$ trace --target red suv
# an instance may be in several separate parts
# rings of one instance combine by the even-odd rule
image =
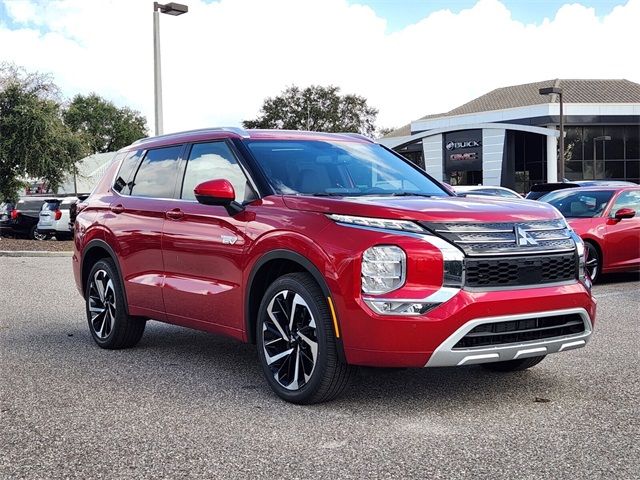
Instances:
[[[455,196],[426,173],[392,151],[359,135],[221,128],[180,133],[141,140],[121,151],[93,193],[80,205],[75,227],[74,271],[78,289],[85,298],[89,329],[98,346],[113,349],[133,346],[141,339],[147,318],[222,334],[257,345],[258,358],[270,387],[282,398],[299,404],[330,400],[344,389],[354,365],[393,367],[431,367],[479,364],[496,371],[522,370],[538,363],[548,354],[585,346],[591,334],[596,310],[584,264],[584,245],[556,209],[542,202]]]

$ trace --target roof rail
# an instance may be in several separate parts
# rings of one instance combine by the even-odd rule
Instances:
[[[222,131],[234,133],[240,136],[245,138],[249,138],[249,133],[245,129],[238,127],[216,127],[212,128],[208,128],[196,129],[185,131],[177,132],[155,136],[146,137],[135,141],[132,145],[143,143],[147,141],[159,139],[165,139],[174,137],[179,135],[211,132]]]
[[[357,138],[368,141],[372,143],[376,142],[371,138],[365,135],[359,133],[347,132],[340,132],[341,135],[351,136],[352,137]]]

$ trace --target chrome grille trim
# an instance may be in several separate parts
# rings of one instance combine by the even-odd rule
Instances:
[[[474,256],[516,255],[574,251],[576,247],[569,228],[564,219],[513,222],[489,223],[447,223],[421,222],[421,225],[462,249],[467,256]],[[528,241],[521,245],[524,236]]]

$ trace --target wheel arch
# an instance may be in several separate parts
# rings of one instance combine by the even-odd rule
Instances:
[[[111,260],[115,266],[122,288],[123,294],[125,298],[125,312],[129,314],[127,295],[122,272],[116,254],[109,244],[103,240],[99,239],[94,239],[87,243],[83,250],[81,262],[80,266],[82,291],[83,296],[85,295],[87,282],[90,270],[97,261],[107,258]]]
[[[287,273],[298,272],[307,272],[312,276],[321,289],[325,298],[332,298],[330,290],[321,272],[309,259],[294,251],[283,249],[277,249],[269,252],[260,257],[254,264],[248,278],[245,299],[245,336],[248,343],[256,343],[255,333],[258,311],[262,296],[257,293],[265,291],[267,285],[277,278]],[[336,344],[341,361],[345,359],[341,336],[336,336]],[[336,318],[338,325],[340,320]]]

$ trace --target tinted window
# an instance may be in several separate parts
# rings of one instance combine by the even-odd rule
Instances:
[[[548,194],[542,200],[554,206],[567,218],[590,218],[600,216],[606,207],[612,197],[614,192],[610,190],[579,190],[573,191],[559,191]]]
[[[244,201],[247,184],[247,180],[233,153],[224,141],[208,143],[194,144],[191,150],[185,173],[181,199],[195,199],[193,190],[198,184],[208,180],[219,179],[226,179],[232,184],[238,201]]]
[[[142,161],[133,181],[129,187],[131,195],[147,197],[162,198],[169,198],[173,197],[174,190],[177,173],[177,162],[182,146],[171,147],[149,150]]]
[[[129,152],[129,153],[122,163],[119,171],[113,186],[114,190],[122,194],[130,194],[131,178],[133,175],[139,164],[142,151]]]
[[[308,141],[250,141],[248,145],[276,192],[284,194],[331,195],[339,196],[413,194],[448,196],[447,192],[421,172],[379,145],[366,143],[337,141]]]
[[[45,202],[42,207],[42,210],[45,211],[47,210],[52,211],[56,211],[58,208],[60,204],[59,202]]]

